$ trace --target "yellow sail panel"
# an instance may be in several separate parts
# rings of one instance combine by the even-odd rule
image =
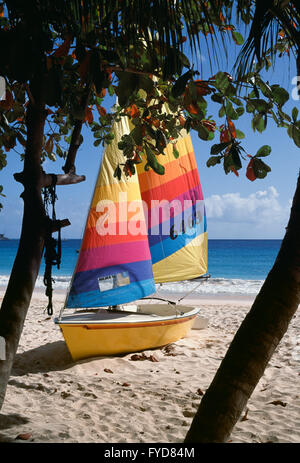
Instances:
[[[185,246],[161,261],[153,265],[153,274],[156,283],[179,281],[196,278],[206,273],[207,271],[207,233],[200,234],[193,240]],[[187,265],[189,270],[188,277],[187,276]]]

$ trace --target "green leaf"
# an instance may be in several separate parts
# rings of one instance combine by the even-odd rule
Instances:
[[[257,152],[255,156],[256,157],[263,157],[268,156],[271,152],[271,147],[268,145],[263,145]]]
[[[215,85],[220,91],[224,93],[229,85],[230,85],[227,74],[223,72],[218,72],[215,77],[216,79]]]
[[[115,91],[118,97],[118,101],[120,105],[120,106],[124,107],[125,106],[129,103],[129,100],[132,95],[137,89],[139,81],[139,77],[135,74],[130,73],[126,72],[118,72],[117,74],[119,78],[119,84],[115,89]]]
[[[242,167],[241,159],[240,158],[239,152],[235,146],[232,146],[232,147],[229,152],[231,154],[233,163],[233,167],[237,170],[241,169]]]
[[[279,125],[280,123],[276,115],[273,110],[271,110],[271,114],[276,124]]]
[[[6,158],[6,154],[2,152],[0,152],[0,170],[2,170],[5,166],[6,168],[7,163]]]
[[[254,131],[256,130],[261,133],[265,130],[266,126],[264,117],[260,114],[256,114],[253,118],[251,122],[252,127]]]
[[[150,77],[146,76],[139,76],[139,88],[144,90],[149,94],[151,94],[153,91],[154,87],[154,83],[152,79]]]
[[[294,122],[298,121],[297,120],[298,114],[299,111],[298,108],[294,107],[292,111],[292,117]]]
[[[211,95],[211,100],[213,101],[221,104],[223,102],[223,98],[221,94],[217,93],[215,93]]]
[[[93,145],[96,147],[100,145],[101,141],[101,139],[98,139],[94,141]]]
[[[220,164],[223,157],[223,155],[219,155],[221,156],[216,156],[210,157],[207,161],[206,165],[208,166],[206,167],[210,167],[213,166],[217,164]]]
[[[108,88],[108,92],[110,96],[112,96],[116,93],[115,92],[113,85],[109,85]]]
[[[250,101],[252,102],[251,103],[257,111],[262,112],[266,112],[268,111],[270,107],[268,103],[265,100],[261,99],[254,99]]]
[[[239,116],[237,112],[234,108],[231,102],[227,101],[226,106],[226,112],[227,116],[228,116],[233,120],[237,120]]]
[[[160,164],[158,162],[155,155],[149,146],[146,146],[145,148],[146,152],[147,162],[149,165],[157,174],[162,175],[164,174],[165,170],[164,166],[163,166]]]
[[[188,82],[192,77],[193,76],[193,72],[194,71],[190,70],[186,72],[186,73],[179,77],[172,88],[171,93],[174,98],[177,98],[183,94],[185,90],[186,86]]]
[[[225,113],[225,109],[223,104],[220,109],[218,114],[220,118],[224,117]]]
[[[244,39],[242,35],[240,33],[236,31],[232,31],[232,37],[236,44],[238,45],[242,45],[244,43]]]
[[[235,130],[236,134],[236,138],[238,139],[242,139],[245,138],[245,134],[241,131],[238,129]]]
[[[277,85],[273,85],[271,86],[272,92],[272,97],[275,102],[280,106],[283,106],[289,99],[289,93],[283,88]]]
[[[253,103],[253,102],[248,100],[246,104],[246,111],[249,113],[253,113],[255,111],[255,107]]]
[[[270,86],[264,82],[259,78],[256,78],[257,85],[258,85],[260,89],[264,96],[269,97],[273,96],[272,95],[272,90]]]
[[[253,163],[252,165],[254,173],[257,178],[265,178],[267,174],[267,173],[271,171],[271,168],[260,159],[258,158],[253,157]]]
[[[200,138],[206,141],[210,139],[210,134],[209,130],[205,128],[202,124],[199,124],[199,126],[197,128],[199,138]]]
[[[238,117],[239,117],[244,114],[244,107],[238,106],[240,107],[235,108],[235,110],[238,115]]]
[[[295,124],[291,124],[288,128],[288,134],[293,140],[296,145],[300,148],[300,127]]]
[[[281,117],[283,119],[289,122],[291,122],[291,119],[289,115],[285,113],[279,108],[278,109],[278,113]]]
[[[121,179],[121,169],[119,165],[118,166],[115,170],[114,175],[115,178],[118,178],[119,182]]]
[[[226,142],[218,144],[214,144],[211,148],[210,154],[212,155],[216,155],[220,153],[222,151],[230,144],[231,144],[231,141],[227,142]]]
[[[138,145],[142,145],[143,137],[142,130],[142,126],[137,126],[132,130],[131,135],[136,143]]]
[[[173,145],[173,155],[175,159],[178,159],[180,155],[180,154],[176,147]]]

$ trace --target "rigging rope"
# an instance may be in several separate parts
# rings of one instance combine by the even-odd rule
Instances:
[[[43,282],[46,287],[45,293],[48,298],[47,312],[49,316],[53,316],[53,310],[52,297],[53,289],[52,285],[55,281],[52,277],[52,268],[55,264],[59,270],[60,266],[61,260],[61,228],[58,221],[56,220],[55,203],[57,198],[56,193],[57,176],[52,173],[52,184],[43,190],[44,198],[44,204],[48,220],[45,242],[45,252],[44,256],[45,260],[45,269]],[[53,225],[55,221],[58,226],[58,239],[53,238],[52,235]],[[50,218],[49,209],[52,205],[52,218]]]

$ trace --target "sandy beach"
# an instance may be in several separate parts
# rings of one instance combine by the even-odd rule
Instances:
[[[145,351],[146,360],[132,360],[133,353],[117,357],[91,359],[74,363],[71,359],[60,330],[48,316],[45,310],[48,301],[43,294],[36,292],[32,300],[7,391],[5,402],[0,415],[0,442],[21,442],[20,435],[28,442],[43,443],[182,443],[203,394],[208,387],[236,331],[251,305],[251,299],[240,297],[207,297],[187,301],[202,308],[200,314],[208,319],[208,328],[200,330],[192,330],[187,337],[170,346],[152,351]],[[231,443],[295,443],[300,441],[300,397],[299,382],[300,340],[299,334],[300,316],[298,311],[248,403],[230,438]],[[54,316],[58,315],[64,299],[64,293],[56,293],[54,304]]]

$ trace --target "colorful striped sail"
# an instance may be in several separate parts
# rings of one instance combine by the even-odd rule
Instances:
[[[155,282],[160,283],[185,280],[199,277],[207,272],[207,244],[206,217],[202,191],[194,153],[191,138],[186,132],[182,130],[182,135],[176,142],[176,148],[179,153],[179,157],[175,158],[173,144],[169,144],[164,151],[165,154],[160,154],[157,158],[158,162],[165,167],[165,175],[158,175],[152,170],[145,171],[145,160],[137,166],[142,199],[146,202],[148,213],[148,236]]]
[[[67,308],[110,306],[134,301],[155,293],[155,283],[186,280],[198,277],[207,272],[207,239],[205,211],[201,186],[190,136],[183,131],[183,135],[175,142],[180,157],[175,158],[172,144],[168,145],[165,150],[157,159],[165,168],[165,175],[160,175],[151,170],[145,171],[145,160],[137,166],[137,173],[126,179],[123,174],[120,181],[114,177],[115,168],[124,162],[123,153],[116,147],[122,135],[130,132],[129,122],[125,117],[113,127],[115,137],[112,144],[107,146],[102,161],[88,216],[80,252],[66,304]]]
[[[155,287],[152,269],[152,264],[147,235],[138,178],[137,174],[127,179],[123,174],[121,180],[114,177],[115,170],[118,165],[124,163],[123,153],[117,147],[122,135],[130,131],[127,119],[123,118],[113,128],[115,137],[112,144],[107,146],[104,153],[88,216],[80,252],[66,304],[67,308],[110,306],[125,303],[142,298],[155,292]],[[142,230],[144,233],[137,233],[136,230]],[[132,232],[128,233],[129,227]]]

